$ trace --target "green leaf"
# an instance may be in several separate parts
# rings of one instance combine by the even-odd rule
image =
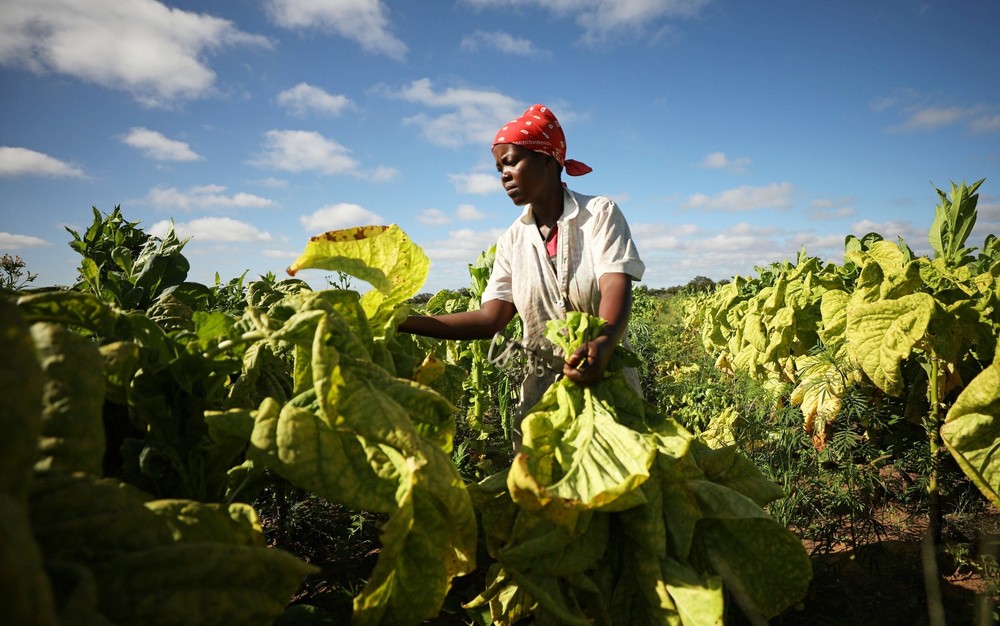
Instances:
[[[4,598],[0,610],[0,620],[5,624],[31,626],[57,626],[63,622],[56,618],[55,602],[41,552],[34,538],[24,502],[18,500],[4,492],[0,492],[0,597]]]
[[[995,507],[1000,508],[1000,440],[1000,364],[996,361],[978,375],[962,392],[948,413],[940,432],[945,444],[964,472]]]
[[[935,217],[929,232],[929,241],[935,253],[935,258],[943,258],[952,266],[964,265],[970,250],[963,247],[975,224],[977,216],[976,206],[978,201],[978,196],[976,192],[985,179],[982,179],[968,187],[964,181],[959,185],[951,184],[951,198],[942,190],[936,188],[940,201],[936,208]]]
[[[738,494],[748,498],[761,507],[786,496],[779,486],[764,478],[759,469],[748,459],[739,452],[736,446],[713,449],[696,440],[691,443],[691,453],[708,481],[727,488]]]
[[[523,511],[517,515],[516,525],[506,545],[499,551],[497,558],[507,570],[553,577],[582,574],[595,567],[607,549],[610,516],[593,512],[583,515],[577,528],[572,532],[541,517]]]
[[[0,415],[4,419],[5,434],[0,440],[0,494],[6,494],[23,503],[26,499],[33,465],[37,457],[37,438],[41,431],[41,402],[44,380],[36,355],[29,327],[16,307],[6,298],[0,298],[0,353],[3,357],[0,361]]]
[[[768,619],[777,615],[801,599],[808,589],[812,574],[811,562],[799,539],[783,526],[767,517],[736,519],[708,518],[698,521],[692,559],[715,572],[740,603],[749,606]]]
[[[668,558],[661,561],[664,585],[675,604],[682,626],[717,626],[724,611],[724,595],[721,580],[715,576],[703,576],[690,567]]]
[[[365,588],[355,599],[353,624],[361,626],[378,624],[395,625],[417,624],[438,615],[453,577],[470,572],[475,564],[476,523],[468,493],[464,490],[449,458],[432,448],[424,463],[413,457],[403,457],[394,450],[382,447],[400,477],[396,509],[382,528],[382,552]]]
[[[395,509],[395,484],[377,476],[369,464],[365,448],[352,432],[333,428],[312,411],[288,404],[281,408],[275,401],[268,399],[263,402],[257,414],[248,457],[268,467],[297,486],[313,492],[330,501],[344,504],[355,509],[389,513]]]
[[[199,345],[204,349],[214,346],[231,336],[234,328],[234,320],[228,315],[219,311],[211,312],[196,311],[193,315],[195,326],[195,331],[198,337]]]
[[[580,347],[598,337],[606,324],[604,320],[579,311],[568,311],[564,319],[549,320],[546,324],[546,338],[561,349],[564,355],[568,356]]]
[[[91,294],[69,291],[53,291],[22,296],[17,300],[18,307],[29,322],[50,322],[82,327],[98,335],[106,337],[113,336],[120,317],[120,313]]]
[[[150,499],[149,495],[119,481],[80,474],[56,474],[35,479],[32,491],[30,509],[33,530],[47,558],[90,563],[105,560],[121,553],[169,544],[173,541],[169,526],[145,505]]]
[[[105,443],[103,412],[105,384],[103,358],[94,342],[59,325],[44,323],[35,323],[31,330],[44,376],[42,426],[42,432],[39,441],[40,456],[35,466],[37,471],[85,472],[95,475],[101,475]]]
[[[172,532],[174,541],[195,542],[213,542],[251,546],[266,546],[266,541],[257,514],[251,506],[243,503],[221,504],[178,499],[152,500],[145,503],[146,508],[161,516]]]
[[[115,623],[154,626],[186,626],[191,624],[227,626],[233,624],[270,624],[284,609],[307,575],[317,573],[318,569],[281,550],[210,542],[194,542],[168,545],[128,553],[94,568],[99,587],[102,608]]]

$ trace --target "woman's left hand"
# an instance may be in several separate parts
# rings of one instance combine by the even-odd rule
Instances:
[[[587,386],[598,382],[602,379],[615,346],[608,336],[602,336],[585,344],[572,353],[565,363],[563,369],[563,375],[574,383]]]

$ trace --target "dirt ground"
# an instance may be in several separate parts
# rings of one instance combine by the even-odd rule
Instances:
[[[893,526],[878,540],[853,549],[846,546],[822,546],[806,541],[804,545],[812,553],[813,580],[803,602],[765,623],[775,626],[982,626],[997,623],[991,592],[996,594],[998,582],[995,570],[991,579],[973,564],[974,553],[962,560],[945,551],[939,552],[940,575],[930,587],[932,594],[929,603],[921,549],[925,525],[915,518]],[[310,617],[309,624],[349,624],[353,597],[359,591],[378,558],[378,517],[351,512],[316,499],[307,499],[293,505],[284,513],[285,528],[278,528],[273,517],[261,516],[272,544],[277,545],[322,568],[322,572],[308,579],[293,602],[311,605],[317,608]],[[952,539],[968,540],[972,534],[992,538],[979,544],[971,552],[987,551],[997,555],[1000,514],[976,520],[950,524]],[[735,626],[762,624],[733,607],[726,618],[726,625]],[[441,626],[465,624],[460,611],[446,613],[426,623]],[[932,621],[931,614],[936,608],[938,621]]]

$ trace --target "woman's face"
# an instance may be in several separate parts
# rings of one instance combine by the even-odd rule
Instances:
[[[554,180],[558,182],[558,169],[553,179],[554,159],[545,155],[514,144],[497,144],[492,150],[504,189],[515,205],[524,206],[542,197]]]

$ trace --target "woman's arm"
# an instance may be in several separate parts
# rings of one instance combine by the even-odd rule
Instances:
[[[598,315],[608,323],[598,338],[582,346],[569,356],[563,371],[564,375],[575,383],[584,385],[596,383],[600,381],[613,353],[626,331],[632,305],[631,277],[624,273],[609,273],[601,276],[599,280],[601,299]]]
[[[399,325],[398,331],[441,339],[464,340],[492,338],[496,333],[504,329],[517,312],[513,303],[493,299],[483,302],[479,310],[431,316],[410,316]]]

